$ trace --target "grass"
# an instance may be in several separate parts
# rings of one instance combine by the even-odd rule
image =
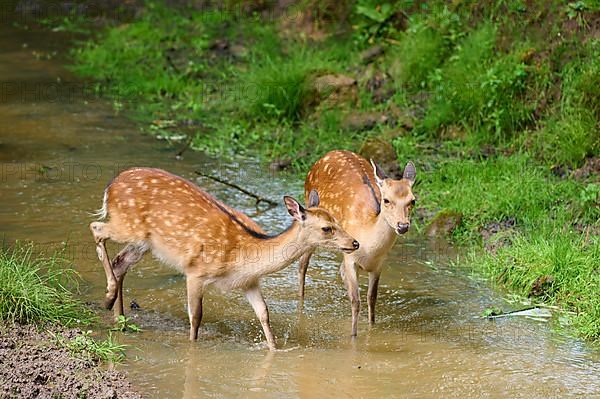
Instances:
[[[49,258],[34,256],[34,246],[18,244],[13,247],[0,249],[0,319],[21,324],[31,324],[41,327],[56,325],[68,327],[87,327],[97,320],[92,311],[72,294],[77,287],[77,273],[69,268],[59,253]],[[109,333],[107,340],[97,341],[90,337],[90,332],[85,332],[70,339],[54,333],[56,341],[76,355],[113,362],[120,362],[123,358],[124,346],[116,343]],[[137,326],[131,324],[125,326],[130,330],[134,330]]]
[[[535,229],[543,220],[552,219],[560,226],[570,227],[576,223],[591,224],[596,223],[600,217],[600,212],[595,205],[599,199],[595,197],[582,200],[587,189],[586,184],[570,180],[560,179],[551,175],[547,169],[537,164],[528,155],[515,155],[508,157],[495,157],[484,160],[470,159],[451,160],[436,165],[436,169],[422,177],[419,190],[422,206],[433,211],[444,208],[459,212],[464,215],[463,223],[455,237],[464,241],[477,238],[479,229],[488,223],[514,218],[519,226],[526,230]],[[599,187],[596,183],[590,187]]]
[[[497,255],[485,254],[482,259],[481,254],[471,261],[502,285],[524,296],[528,296],[537,280],[545,276],[551,278],[551,283],[536,301],[538,301],[560,306],[569,311],[568,315],[573,325],[583,337],[591,340],[598,339],[600,331],[600,296],[597,291],[600,286],[600,275],[598,271],[598,259],[600,259],[600,240],[597,235],[587,239],[581,235],[570,232],[561,226],[557,228],[543,226],[541,234],[519,234],[511,238],[512,246],[499,249]],[[562,234],[555,234],[560,230]]]
[[[600,153],[600,134],[598,133],[600,116],[600,40],[590,42],[587,46],[588,56],[576,61],[568,63],[563,69],[560,75],[562,81],[561,88],[562,95],[560,103],[556,105],[556,113],[548,118],[545,125],[537,132],[533,143],[534,153],[543,160],[560,165],[565,165],[573,167],[581,163],[586,157]]]
[[[85,359],[92,360],[96,359],[111,363],[119,363],[123,361],[125,357],[125,353],[126,346],[115,342],[111,333],[108,334],[107,339],[102,341],[96,340],[91,337],[91,330],[78,335],[73,338],[69,339],[60,334],[53,334],[54,339],[58,345],[69,350],[73,356],[81,357]]]
[[[575,312],[574,324],[583,337],[600,340],[596,296],[600,298],[592,265],[598,263],[599,184],[592,178],[581,181],[569,177],[569,171],[582,166],[588,158],[600,156],[600,44],[589,23],[600,13],[597,1],[568,2],[554,1],[487,0],[482,2],[406,1],[384,3],[360,0],[353,4],[347,23],[341,19],[346,10],[324,1],[318,6],[325,11],[311,26],[331,27],[330,38],[313,42],[303,33],[282,35],[277,20],[261,18],[259,13],[237,14],[172,8],[150,1],[141,16],[126,24],[110,27],[74,50],[74,70],[92,79],[115,100],[115,104],[137,117],[150,133],[166,137],[191,136],[192,148],[223,156],[243,153],[267,161],[289,158],[294,171],[303,174],[320,155],[334,148],[358,151],[367,138],[377,137],[391,142],[400,160],[413,159],[417,164],[420,182],[416,189],[421,208],[432,213],[445,210],[463,213],[463,220],[451,238],[481,253],[481,231],[486,225],[515,219],[516,227],[506,234],[512,244],[470,260],[472,268],[485,273],[507,288],[526,295],[536,279],[545,273],[554,276],[553,290],[541,299]],[[358,103],[321,108],[310,82],[315,76],[333,73],[349,75],[358,80]],[[364,112],[383,113],[393,122],[357,131],[347,127],[347,116]],[[375,45],[380,45],[384,53],[368,63],[361,59],[361,52]],[[379,101],[373,91],[379,82],[393,93]],[[566,170],[564,178],[556,177],[551,170]],[[410,123],[397,125],[397,115]]]
[[[90,324],[94,319],[92,312],[73,296],[71,289],[76,287],[76,275],[74,271],[64,267],[64,262],[57,256],[50,258],[36,258],[33,254],[33,248],[29,246],[18,246],[14,248],[0,250],[0,317],[4,320],[26,324],[34,324],[55,323],[70,327]]]
[[[499,56],[495,53],[496,29],[492,24],[486,23],[462,40],[450,61],[434,73],[430,78],[430,86],[432,90],[432,97],[420,128],[424,131],[434,135],[442,129],[457,123],[469,134],[479,135],[482,142],[502,143],[510,133],[522,127],[527,120],[529,113],[525,105],[520,103],[520,94],[524,91],[527,72],[526,66],[519,58],[518,53],[513,52]]]

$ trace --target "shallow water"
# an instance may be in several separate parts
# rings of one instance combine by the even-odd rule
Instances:
[[[125,301],[135,298],[142,310],[127,312],[145,331],[118,337],[129,346],[127,362],[120,366],[145,395],[156,398],[233,397],[390,397],[583,398],[600,397],[600,355],[578,340],[561,336],[539,321],[513,318],[488,321],[478,317],[487,306],[510,308],[499,293],[450,264],[456,255],[450,246],[411,235],[399,240],[384,269],[377,308],[378,324],[369,329],[363,308],[357,340],[350,340],[350,307],[338,274],[339,256],[324,252],[313,258],[307,281],[307,296],[302,313],[298,309],[295,265],[263,280],[263,290],[270,309],[273,329],[284,352],[270,353],[265,350],[261,329],[249,305],[239,292],[225,293],[211,291],[205,298],[202,336],[198,342],[188,343],[184,278],[148,256],[130,272],[125,282]],[[139,133],[136,124],[115,113],[109,103],[82,91],[86,87],[65,69],[67,36],[20,29],[4,23],[0,28],[0,74],[2,82],[0,97],[0,233],[6,241],[33,240],[52,250],[68,242],[67,252],[83,279],[82,298],[93,303],[108,321],[111,313],[99,309],[106,282],[87,227],[92,218],[90,214],[101,205],[102,188],[119,171],[134,164],[161,167],[194,180],[196,170],[221,176],[278,201],[283,193],[300,194],[302,182],[280,176],[271,177],[264,167],[249,160],[219,161],[187,151],[181,161],[174,158],[180,144],[172,146]],[[196,182],[229,204],[252,214],[253,201],[213,181],[202,179]],[[290,222],[286,211],[281,206],[257,216],[258,222],[271,232],[281,230]],[[363,301],[367,282],[361,279]],[[109,253],[119,249],[110,245]]]

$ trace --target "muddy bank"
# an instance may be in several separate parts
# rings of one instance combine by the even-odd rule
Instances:
[[[61,347],[47,330],[39,331],[34,326],[22,326],[18,324],[1,323],[0,328],[0,398],[119,398],[141,398],[141,395],[134,391],[124,373],[106,369],[95,360],[71,354],[68,349]],[[71,339],[82,333],[78,330],[52,327],[51,332]]]

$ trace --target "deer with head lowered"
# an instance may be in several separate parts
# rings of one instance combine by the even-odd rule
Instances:
[[[305,198],[320,198],[320,206],[329,211],[347,232],[358,239],[361,244],[357,251],[345,254],[340,270],[352,306],[352,336],[356,336],[360,303],[357,273],[359,268],[369,273],[368,296],[368,314],[370,325],[375,323],[375,306],[379,282],[383,261],[393,245],[397,236],[406,233],[410,226],[410,212],[415,203],[412,187],[416,177],[416,170],[411,161],[407,163],[401,180],[388,179],[382,169],[371,160],[370,162],[356,154],[348,151],[330,151],[313,165],[305,180]],[[300,258],[299,273],[299,294],[303,300],[306,271],[313,251],[309,251]]]
[[[189,181],[159,169],[133,168],[120,173],[105,189],[100,218],[109,220],[92,222],[90,228],[94,237],[98,256],[103,265],[107,281],[106,307],[114,310],[115,318],[123,314],[123,281],[128,269],[140,260],[149,250],[159,259],[186,275],[187,303],[190,326],[190,340],[197,339],[202,313],[202,299],[207,286],[214,285],[224,290],[242,289],[261,323],[269,349],[275,350],[275,339],[270,328],[268,310],[259,287],[259,278],[283,269],[305,253],[319,246],[351,253],[359,247],[358,242],[345,232],[327,210],[318,207],[318,198],[314,197],[306,209],[290,196],[284,196],[284,202],[294,221],[289,228],[277,235],[268,235],[248,216],[224,204]],[[107,253],[105,242],[110,239],[126,245],[111,262]]]

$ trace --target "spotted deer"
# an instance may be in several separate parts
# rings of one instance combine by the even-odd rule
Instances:
[[[406,233],[410,226],[410,212],[415,203],[412,187],[416,177],[416,171],[412,162],[408,162],[404,170],[402,179],[396,180],[388,178],[380,167],[352,152],[335,150],[326,154],[312,166],[305,180],[305,195],[309,202],[311,198],[320,198],[320,206],[329,211],[347,232],[358,239],[361,244],[357,251],[344,254],[340,271],[351,303],[352,313],[351,335],[356,337],[360,304],[358,281],[358,268],[369,273],[368,298],[368,314],[370,325],[375,323],[375,306],[378,287],[383,261],[395,242],[397,236]],[[299,260],[299,295],[303,300],[306,272],[313,251],[307,251]]]
[[[156,257],[186,275],[187,301],[191,340],[197,339],[202,315],[202,300],[207,286],[213,285],[223,290],[242,289],[262,325],[269,349],[275,350],[275,339],[270,328],[268,310],[259,287],[259,278],[283,269],[303,254],[319,246],[351,253],[359,247],[359,243],[343,230],[329,212],[318,207],[318,198],[314,197],[307,210],[290,196],[284,196],[285,205],[293,220],[291,226],[277,235],[268,235],[248,216],[224,204],[191,182],[162,170],[147,168],[133,168],[120,173],[104,190],[103,206],[99,212],[100,220],[108,217],[108,221],[95,221],[90,224],[98,256],[103,265],[107,280],[106,307],[114,310],[115,318],[123,314],[123,282],[127,271],[149,251]],[[113,260],[109,260],[105,244],[109,239],[126,245]]]

